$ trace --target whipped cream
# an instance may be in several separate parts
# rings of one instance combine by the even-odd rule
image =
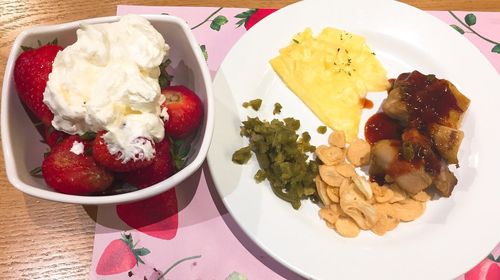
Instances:
[[[161,109],[160,116],[163,120],[165,122],[169,120],[169,116],[168,111],[166,107],[164,107]]]
[[[160,142],[164,136],[164,126],[162,117],[165,113],[160,111],[160,106],[164,101],[158,82],[160,64],[168,54],[169,48],[162,36],[146,19],[135,15],[123,16],[119,22],[89,25],[82,24],[77,31],[77,41],[58,53],[53,64],[53,69],[50,74],[44,94],[44,101],[55,115],[52,124],[55,129],[71,134],[82,134],[89,132],[108,131],[103,137],[111,154],[116,154],[124,162],[143,158],[151,159],[155,152],[153,142]]]
[[[77,155],[83,154],[84,152],[84,145],[83,143],[78,141],[74,141],[70,150],[73,153]]]

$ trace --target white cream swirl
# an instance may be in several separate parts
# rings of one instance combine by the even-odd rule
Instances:
[[[44,101],[54,114],[52,125],[58,130],[71,134],[83,134],[90,131],[96,132],[104,130],[108,132],[103,136],[112,154],[119,154],[124,163],[132,159],[142,158],[151,159],[154,155],[154,147],[150,141],[159,142],[164,138],[163,122],[159,105],[165,101],[158,84],[159,66],[168,54],[169,48],[161,34],[144,18],[134,15],[129,15],[121,18],[119,22],[88,25],[82,25],[77,31],[77,41],[57,54],[44,94]]]

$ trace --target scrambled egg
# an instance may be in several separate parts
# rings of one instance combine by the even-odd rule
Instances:
[[[317,116],[322,122],[332,129],[344,131],[348,141],[356,139],[363,106],[362,101],[368,91],[385,91],[389,86],[385,70],[374,54],[366,44],[363,37],[334,28],[326,27],[315,39],[309,27],[295,36],[289,46],[280,50],[280,54],[269,62],[283,81]]]

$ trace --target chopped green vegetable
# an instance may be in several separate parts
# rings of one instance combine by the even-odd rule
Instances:
[[[294,130],[295,131],[299,129],[300,127],[300,121],[293,118],[287,118],[283,119],[284,122],[287,127]]]
[[[413,146],[410,142],[403,142],[402,149],[402,154],[404,158],[408,161],[412,161],[414,159],[415,153]]]
[[[248,162],[248,161],[251,157],[251,148],[252,147],[248,146],[240,149],[235,152],[234,153],[232,157],[232,161],[238,164],[244,164]]]
[[[265,180],[266,178],[266,174],[264,170],[260,169],[259,169],[254,176],[254,180],[255,179],[257,183],[259,183]]]
[[[325,126],[320,126],[317,128],[317,132],[321,134],[325,134],[327,131],[327,127]]]
[[[281,113],[282,105],[280,103],[276,103],[274,104],[273,115],[279,114]]]
[[[233,155],[233,161],[237,163],[246,162],[250,156],[247,153],[247,149],[253,151],[261,169],[253,176],[258,183],[266,179],[270,182],[271,187],[276,196],[288,202],[297,210],[301,204],[301,199],[310,199],[318,202],[314,180],[318,172],[318,164],[314,161],[309,160],[308,152],[313,152],[316,148],[309,143],[311,136],[306,132],[302,133],[302,138],[296,132],[300,126],[300,121],[292,118],[287,118],[283,120],[274,119],[270,121],[262,121],[258,118],[247,118],[247,120],[242,122],[240,133],[243,136],[249,138],[249,146],[236,151]]]
[[[262,104],[262,100],[260,99],[255,99],[248,102],[245,102],[241,105],[245,108],[251,107],[253,110],[258,111],[260,108]]]

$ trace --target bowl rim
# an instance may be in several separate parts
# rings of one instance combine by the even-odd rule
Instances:
[[[5,70],[2,90],[0,119],[0,128],[6,173],[9,182],[17,189],[29,195],[48,200],[69,203],[88,205],[113,204],[131,202],[148,198],[168,190],[179,184],[200,168],[206,157],[212,139],[214,123],[214,104],[211,80],[207,64],[201,52],[196,51],[199,47],[194,35],[185,21],[175,16],[165,15],[137,14],[148,20],[166,22],[177,25],[182,29],[194,54],[202,75],[203,83],[206,89],[206,102],[207,108],[205,129],[198,153],[191,163],[172,176],[150,187],[123,194],[100,196],[85,196],[65,194],[50,190],[41,189],[24,183],[20,180],[14,165],[14,155],[11,148],[12,144],[12,139],[9,132],[11,127],[7,104],[9,104],[13,94],[7,94],[11,85],[15,61],[20,53],[21,43],[26,37],[47,32],[60,31],[71,28],[77,28],[81,23],[90,24],[113,22],[118,21],[122,16],[99,17],[52,25],[46,25],[33,27],[23,30],[16,38],[10,51]]]

